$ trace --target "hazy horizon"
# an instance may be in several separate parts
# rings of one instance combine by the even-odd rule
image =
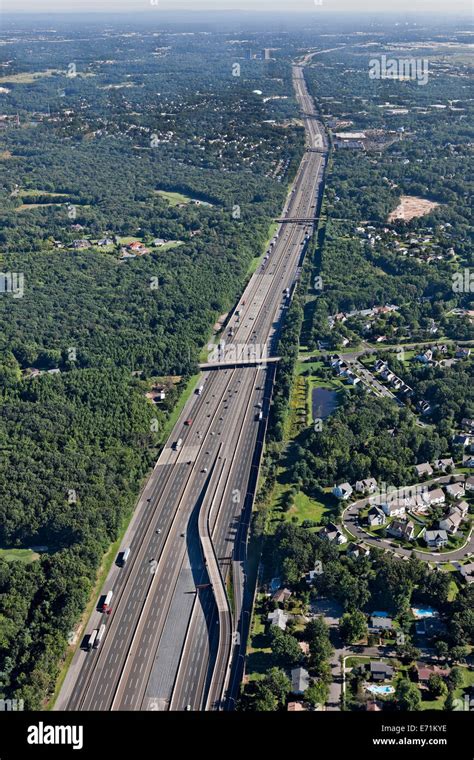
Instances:
[[[91,0],[82,0],[79,8],[65,6],[64,0],[1,0],[1,13],[47,14],[98,13],[156,12],[165,11],[209,12],[216,11],[286,13],[348,13],[355,14],[374,13],[378,15],[437,14],[464,16],[472,16],[472,6],[470,0],[452,0],[446,8],[445,0],[398,0],[396,9],[380,8],[380,0],[322,0],[322,5],[316,5],[314,0]]]

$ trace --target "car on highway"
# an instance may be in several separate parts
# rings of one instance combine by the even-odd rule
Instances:
[[[191,419],[187,419],[184,423],[185,426],[191,426],[193,424],[193,420]]]

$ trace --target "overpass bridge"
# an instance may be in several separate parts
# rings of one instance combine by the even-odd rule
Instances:
[[[268,364],[277,363],[280,361],[281,357],[265,357],[267,358],[251,359],[239,359],[200,363],[198,367],[202,370],[209,370],[227,368],[236,368],[250,366],[264,366]]]

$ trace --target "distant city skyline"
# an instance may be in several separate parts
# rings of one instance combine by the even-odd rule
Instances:
[[[469,15],[473,12],[471,0],[451,0],[448,4],[443,0],[397,0],[396,5],[381,7],[380,0],[324,0],[319,4],[320,0],[254,0],[81,0],[80,4],[67,3],[63,0],[0,0],[0,10],[5,13],[61,13],[106,12],[112,13],[158,11],[243,11],[283,13],[308,12],[344,12],[356,14],[373,13],[381,14],[389,13],[402,15],[408,13],[429,13],[451,15]]]

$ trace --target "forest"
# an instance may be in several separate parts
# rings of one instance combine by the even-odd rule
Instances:
[[[236,303],[255,258],[261,255],[303,151],[303,127],[286,121],[295,114],[290,69],[286,62],[244,61],[244,50],[232,51],[225,34],[182,36],[175,27],[155,35],[142,28],[129,37],[120,25],[104,33],[99,23],[66,30],[61,22],[46,41],[31,30],[11,40],[8,63],[2,68],[2,109],[0,140],[0,220],[1,270],[24,275],[23,297],[0,293],[0,697],[23,699],[26,709],[43,709],[51,698],[66,651],[93,590],[104,555],[124,529],[144,481],[160,451],[170,411],[190,377],[217,318]],[[170,378],[174,385],[164,405],[154,406],[144,396],[153,377]],[[135,258],[121,259],[121,251],[132,241],[144,242],[150,253]],[[158,191],[182,193],[184,202],[172,203]],[[154,246],[154,237],[180,244],[174,247]],[[241,77],[231,75],[236,57],[241,63]],[[17,559],[20,551],[27,552],[30,562]]]

